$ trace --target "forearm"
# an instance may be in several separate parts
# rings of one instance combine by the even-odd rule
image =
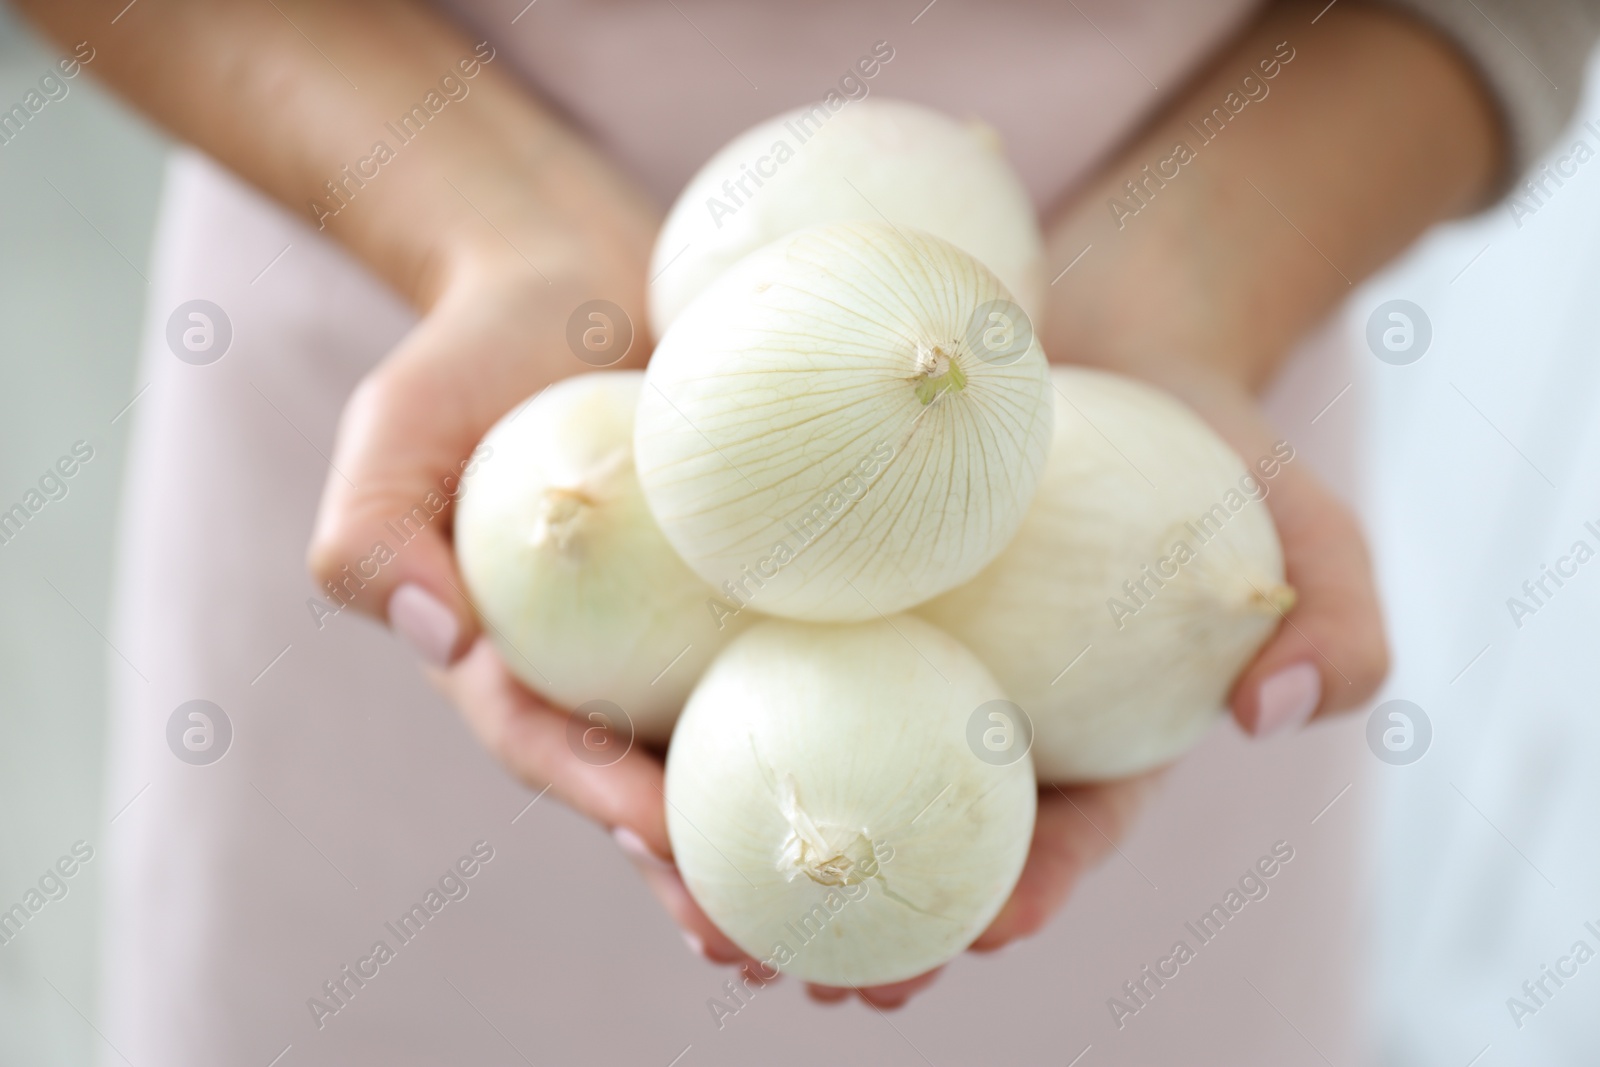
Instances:
[[[1057,359],[1096,363],[1158,380],[1211,370],[1256,389],[1265,382],[1294,343],[1349,293],[1351,287],[1405,248],[1427,225],[1479,206],[1497,178],[1503,139],[1492,104],[1466,63],[1427,28],[1378,8],[1342,3],[1311,24],[1323,4],[1283,3],[1272,7],[1052,219],[1048,232],[1049,258],[1058,272],[1088,247],[1087,253],[1051,286],[1044,330],[1047,350]]]
[[[430,306],[462,257],[504,258],[509,269],[559,278],[594,244],[637,245],[646,256],[654,225],[654,210],[518,84],[507,66],[424,6],[399,2],[169,0],[132,6],[111,26],[122,0],[95,5],[25,0],[20,5],[46,32],[67,43],[89,38],[98,51],[93,71],[175,136],[197,145],[307,221],[330,233],[417,307]],[[626,303],[642,295],[638,294],[601,294]],[[402,122],[421,103],[423,113]]]

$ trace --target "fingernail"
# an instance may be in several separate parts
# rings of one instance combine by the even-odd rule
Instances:
[[[741,968],[741,973],[749,980],[754,981],[761,985],[768,985],[779,981],[783,975],[776,965],[769,965],[765,962],[758,961],[747,964]]]
[[[407,583],[399,586],[391,595],[388,606],[389,625],[428,662],[439,667],[448,666],[460,631],[459,622],[448,608],[430,593],[417,584]]]
[[[1314,713],[1321,697],[1321,675],[1312,663],[1300,663],[1276,672],[1262,682],[1258,691],[1258,713],[1253,733],[1260,739],[1294,731],[1304,725]]]
[[[618,826],[612,829],[612,836],[621,850],[631,858],[651,866],[662,869],[671,869],[673,865],[655,853],[636,832],[624,826]],[[696,951],[704,952],[703,945]]]
[[[702,938],[688,931],[682,931],[683,938],[690,949],[693,953],[709,962],[714,962],[706,949]]]

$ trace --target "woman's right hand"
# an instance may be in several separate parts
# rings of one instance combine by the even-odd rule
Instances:
[[[327,583],[353,606],[389,624],[429,664],[431,681],[456,705],[478,740],[531,790],[545,790],[609,830],[696,951],[715,963],[749,962],[695,905],[671,861],[662,793],[664,770],[661,755],[636,746],[615,763],[597,767],[568,746],[568,711],[554,707],[521,684],[483,633],[455,561],[451,527],[449,501],[477,463],[496,462],[491,454],[471,459],[482,436],[508,411],[559,378],[596,369],[568,346],[568,322],[583,304],[600,299],[616,304],[633,332],[631,349],[597,353],[596,363],[622,356],[616,367],[642,367],[650,350],[644,307],[647,260],[657,219],[625,195],[608,202],[591,194],[605,183],[591,174],[590,223],[580,231],[553,229],[538,217],[528,227],[476,233],[468,222],[465,248],[441,260],[438,296],[413,331],[362,381],[345,406],[309,556],[311,570],[328,595]],[[397,545],[393,531],[419,506],[432,517],[410,541]],[[380,542],[394,551],[387,563],[372,564]]]

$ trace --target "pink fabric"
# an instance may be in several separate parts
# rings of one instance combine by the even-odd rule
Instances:
[[[728,1063],[1066,1063],[1092,1044],[1081,1065],[1221,1062],[1266,1065],[1311,1062],[1302,1032],[1337,1063],[1352,1063],[1348,998],[1357,790],[1314,825],[1310,819],[1352,779],[1349,728],[1251,746],[1224,727],[1176,774],[1141,826],[1042,935],[993,959],[964,958],[892,1025],[862,1006],[830,1011],[808,1004],[792,981],[763,993],[720,1030],[706,1007],[729,974],[691,957],[606,833],[510,781],[422,681],[413,656],[383,629],[347,614],[318,629],[302,560],[342,399],[414,317],[343,252],[200,157],[179,152],[171,169],[153,270],[143,377],[125,496],[114,641],[145,677],[114,661],[104,1005],[105,1064],[313,1064]],[[880,38],[896,52],[870,89],[981,116],[1003,132],[1040,205],[1067,188],[1227,30],[1242,3],[1079,2],[1078,7],[952,1],[900,4],[567,3],[508,0],[461,13],[665,202],[710,151],[747,124],[821,94]],[[1297,850],[1270,893],[1121,1030],[1106,1005],[1281,838]],[[495,850],[469,887],[319,1028],[308,1007],[461,857],[481,839]],[[197,697],[222,705],[234,724],[233,746],[219,763],[191,767],[169,752],[163,731],[175,707]],[[233,321],[233,348],[209,367],[178,361],[163,338],[172,309],[196,297],[217,302]]]
[[[541,95],[557,105],[665,204],[709,156],[739,131],[784,110],[821,99],[880,39],[894,48],[894,56],[866,86],[870,93],[918,101],[960,117],[979,117],[998,130],[1038,207],[1045,208],[1078,179],[1162,96],[1173,89],[1257,4],[1252,0],[1081,0],[1075,3],[959,0],[868,2],[857,0],[757,3],[728,0],[554,0],[449,1],[461,21],[502,49]]]

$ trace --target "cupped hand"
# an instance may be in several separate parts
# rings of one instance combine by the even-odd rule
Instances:
[[[1266,498],[1283,546],[1287,579],[1297,599],[1267,643],[1241,673],[1228,700],[1232,717],[1247,734],[1261,738],[1292,732],[1316,716],[1348,710],[1370,699],[1388,670],[1388,655],[1378,598],[1363,535],[1351,511],[1322,483],[1303,458],[1278,465]],[[1019,883],[995,920],[970,948],[977,952],[992,951],[1041,929],[1065,903],[1079,878],[1107,855],[1130,826],[1161,773],[1156,771],[1120,780],[1080,785],[1041,785],[1033,840]],[[1280,438],[1266,420],[1249,389],[1220,373],[1188,364],[1154,362],[1140,364],[1143,376],[1187,402],[1253,467],[1257,459],[1272,456]],[[812,985],[808,990],[814,999],[832,1004],[856,995],[878,1008],[898,1007],[935,980],[938,970],[893,985],[857,990]]]
[[[529,788],[544,790],[611,831],[696,952],[717,963],[746,963],[746,957],[697,908],[671,862],[664,811],[661,755],[637,746],[608,766],[568,744],[568,711],[550,705],[517,681],[482,631],[453,556],[450,504],[474,468],[474,450],[495,421],[548,384],[619,356],[618,367],[642,367],[649,350],[644,307],[646,264],[656,219],[621,197],[599,213],[610,223],[576,235],[504,222],[440,266],[439,294],[410,335],[358,385],[344,411],[309,555],[310,568],[329,596],[386,622],[429,663],[432,682],[455,703],[478,739]],[[635,335],[629,352],[577,354],[568,342],[568,322],[581,306],[599,299],[620,307]],[[410,538],[397,544],[397,529]]]
[[[1297,597],[1273,635],[1238,677],[1228,703],[1234,718],[1244,732],[1259,738],[1293,732],[1316,716],[1348,710],[1364,703],[1374,694],[1388,671],[1388,651],[1382,614],[1365,538],[1353,512],[1322,482],[1305,458],[1290,452],[1291,460],[1273,465],[1278,473],[1260,479],[1267,487],[1266,501],[1283,549],[1286,579]],[[1296,443],[1269,424],[1250,388],[1220,371],[1174,361],[1142,363],[1137,372],[1187,403],[1231,445],[1248,468],[1260,474],[1259,461],[1283,455],[1282,446]]]

